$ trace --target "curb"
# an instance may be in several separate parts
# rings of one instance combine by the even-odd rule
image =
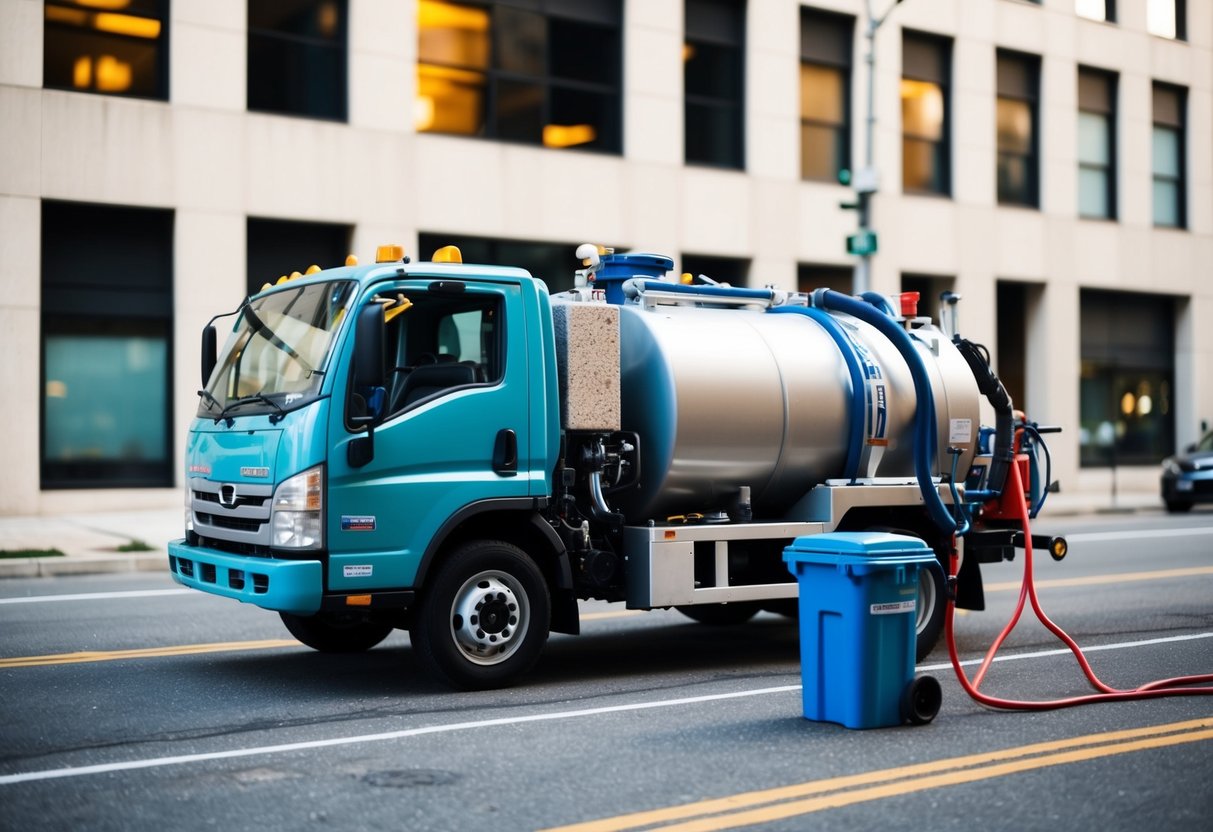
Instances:
[[[101,554],[81,556],[43,557],[0,559],[0,579],[11,578],[28,578],[137,572],[167,571],[167,554],[159,551],[135,555],[107,555]]]

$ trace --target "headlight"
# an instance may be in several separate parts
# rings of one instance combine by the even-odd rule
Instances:
[[[1182,470],[1173,458],[1168,458],[1163,461],[1163,466],[1164,472],[1173,476],[1179,476],[1182,474]]]
[[[278,548],[305,549],[320,549],[322,544],[323,514],[323,469],[319,466],[303,472],[286,480],[278,486],[274,493],[271,523],[272,527],[272,546]]]

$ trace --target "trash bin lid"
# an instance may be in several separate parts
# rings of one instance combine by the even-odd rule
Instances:
[[[908,556],[921,556],[934,559],[934,553],[920,538],[884,532],[836,532],[798,537],[784,550],[784,560],[789,562],[822,555],[830,556],[831,561],[836,556],[862,557],[866,559],[881,558],[904,558]]]

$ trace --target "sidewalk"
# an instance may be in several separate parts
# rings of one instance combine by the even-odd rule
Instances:
[[[184,536],[183,509],[174,508],[143,511],[84,513],[64,515],[0,517],[0,550],[11,551],[58,549],[65,557],[0,557],[0,578],[163,570],[167,568],[167,541]],[[1042,516],[1056,517],[1107,512],[1128,512],[1161,510],[1162,504],[1158,493],[1132,492],[1119,494],[1114,504],[1109,493],[1063,493],[1049,495]],[[119,547],[132,548],[131,543],[146,545],[145,551],[120,551]]]

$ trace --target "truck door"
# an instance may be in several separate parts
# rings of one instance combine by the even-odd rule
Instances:
[[[347,376],[335,384],[328,474],[327,587],[334,591],[410,587],[427,545],[445,522],[465,506],[477,501],[528,496],[530,472],[526,467],[529,456],[527,357],[521,288],[516,285],[413,281],[380,290],[375,301],[384,306],[388,381],[383,398],[384,418],[374,432],[374,457],[365,466],[350,466],[347,450],[350,441],[366,434],[349,423],[354,410],[362,406],[363,396],[347,389],[348,369],[337,370]]]

